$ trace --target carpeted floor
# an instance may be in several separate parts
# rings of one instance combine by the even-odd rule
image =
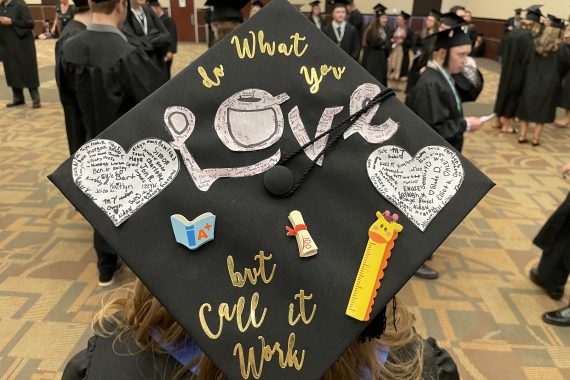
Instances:
[[[527,279],[527,272],[537,262],[540,252],[530,243],[540,226],[568,192],[570,185],[558,177],[557,169],[569,159],[570,130],[546,126],[542,147],[520,146],[513,135],[502,135],[487,125],[484,130],[467,136],[465,154],[496,182],[497,186],[437,252],[430,264],[442,273],[438,281],[411,280],[402,292],[403,298],[416,315],[418,331],[436,337],[454,355],[464,379],[570,379],[570,328],[557,328],[542,324],[541,313],[568,304],[568,295],[560,302],[551,301]],[[0,379],[58,379],[69,357],[84,346],[91,333],[89,324],[105,293],[97,287],[97,274],[90,227],[45,178],[66,158],[67,150],[62,115],[53,78],[53,41],[37,42],[44,108],[33,111],[30,106],[7,110],[3,106],[9,99],[9,91],[0,77]],[[466,105],[467,115],[491,114],[497,85],[499,66],[494,62],[480,59],[479,64],[485,76],[486,85],[478,103]],[[203,45],[181,44],[173,69],[178,71],[206,49]],[[121,273],[120,284],[127,281],[133,276],[126,270]]]

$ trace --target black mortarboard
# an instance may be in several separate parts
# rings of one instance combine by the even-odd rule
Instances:
[[[376,79],[313,25],[286,0],[273,0],[256,16],[240,26],[63,163],[49,178],[101,235],[229,379],[242,379],[239,354],[243,350],[246,362],[251,348],[253,359],[259,364],[262,341],[273,348],[277,341],[285,355],[290,344],[292,360],[279,364],[279,352],[263,363],[260,379],[318,379],[364,330],[369,338],[382,332],[378,317],[389,302],[493,186],[490,180],[380,84]],[[219,327],[218,311],[231,320]],[[332,130],[315,143],[305,147],[306,142]],[[286,197],[273,196],[264,185],[274,192],[287,192]],[[301,298],[307,313],[300,314]]]
[[[440,18],[441,25],[442,24],[444,24],[451,28],[453,28],[459,25],[465,24],[465,20],[463,18],[452,12],[447,12],[449,13],[442,14]]]
[[[526,14],[526,19],[537,22],[540,22],[541,18],[543,15],[540,9],[541,5],[532,5],[526,9],[527,13]]]
[[[443,14],[439,11],[434,9],[432,9],[428,15],[434,17],[438,22],[441,19],[442,15]]]
[[[147,5],[150,7],[161,7],[161,5],[158,0],[151,0],[149,1],[148,1]]]
[[[403,17],[405,20],[409,20],[411,16],[407,13],[405,11],[401,11],[399,15]]]
[[[256,6],[260,8],[263,8],[264,6],[263,2],[262,2],[258,0],[257,1],[253,1],[252,4],[252,6]]]
[[[523,10],[522,8],[518,8],[514,9],[514,10],[516,14],[520,14]]]
[[[207,0],[205,4],[207,6],[212,6],[213,8],[211,19],[212,22],[221,21],[236,21],[243,22],[243,15],[240,10],[245,7],[250,0]]]
[[[468,34],[468,27],[465,25],[460,25],[452,28],[440,31],[431,35],[425,38],[435,38],[434,48],[435,50],[443,48],[449,49],[450,48],[463,45],[471,45],[472,42]]]
[[[313,7],[316,6],[320,6],[320,1],[318,0],[316,0],[309,3],[309,5]]]
[[[348,4],[348,1],[346,0],[332,0],[330,1],[334,10],[336,8],[338,7],[342,7],[346,8]]]
[[[375,5],[373,9],[375,11],[376,15],[379,15],[384,14],[387,8],[383,5],[383,4],[379,3]]]
[[[547,17],[551,20],[551,27],[557,28],[560,29],[564,29],[565,27],[565,21],[563,20],[562,19],[550,14],[549,13]]]

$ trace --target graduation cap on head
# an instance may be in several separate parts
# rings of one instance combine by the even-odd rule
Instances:
[[[205,5],[213,7],[213,10],[211,18],[211,22],[234,21],[243,22],[243,15],[240,10],[245,7],[250,0],[207,0]]]
[[[432,9],[428,15],[433,17],[438,21],[440,21],[442,14],[440,11],[433,9]]]
[[[63,163],[50,178],[229,379],[254,378],[254,372],[244,373],[250,351],[260,379],[318,379],[354,340],[380,335],[382,310],[492,187],[491,181],[396,98],[372,76],[285,0],[272,0],[257,17],[247,21]],[[262,354],[262,343],[272,347],[278,342],[285,357],[289,347],[291,359],[280,363],[279,354]],[[233,310],[242,319],[223,318]],[[258,46],[262,34],[265,50]]]
[[[551,25],[549,26],[560,29],[564,29],[565,27],[565,21],[563,20],[562,19],[550,14],[547,15],[547,16],[551,21]]]
[[[449,49],[453,47],[472,44],[471,40],[468,34],[468,27],[465,25],[460,25],[452,28],[440,31],[431,35],[425,38],[435,38],[434,49],[437,50],[442,48]]]
[[[379,3],[375,5],[373,9],[375,11],[376,15],[381,15],[386,13],[384,12],[388,9],[383,4]]]
[[[346,8],[349,3],[348,0],[331,0],[330,3],[332,4],[333,10],[339,7],[341,7]]]
[[[463,18],[452,12],[447,12],[449,13],[442,14],[440,18],[440,23],[445,26],[449,28],[453,28],[459,25],[465,24],[465,20]]]
[[[161,5],[158,0],[151,0],[147,2],[147,5],[150,7],[161,7]]]
[[[541,6],[542,8],[542,5],[532,5],[526,9],[526,19],[536,22],[540,22],[541,18],[543,15],[540,9]]]
[[[407,13],[405,11],[401,11],[399,15],[403,17],[405,20],[409,20],[411,16]]]
[[[514,9],[514,10],[516,14],[520,14],[523,10],[522,8],[518,8]]]
[[[318,6],[320,6],[320,1],[318,0],[316,0],[309,3],[309,5],[313,7]]]

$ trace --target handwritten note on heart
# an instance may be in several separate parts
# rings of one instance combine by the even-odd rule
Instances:
[[[146,139],[138,142],[126,153],[120,145],[113,141],[104,139],[94,139],[85,144],[74,156],[72,170],[74,183],[106,213],[117,227],[121,224],[170,184],[177,175],[179,168],[179,162],[175,151],[167,142],[157,139]]]
[[[420,230],[424,231],[432,220],[457,192],[463,182],[464,171],[459,158],[455,152],[448,148],[440,146],[428,146],[423,148],[412,158],[406,150],[396,146],[384,146],[374,151],[369,157],[367,163],[367,169],[369,177],[376,188],[382,195],[404,213]]]

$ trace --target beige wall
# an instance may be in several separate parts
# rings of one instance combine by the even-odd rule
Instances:
[[[521,7],[522,8],[532,3],[531,1],[525,2],[518,0],[442,0],[442,11],[448,11],[451,6],[458,5],[462,5],[471,10],[474,17],[501,19],[505,19],[513,16],[515,8]],[[567,0],[545,0],[535,2],[544,4],[541,9],[544,14],[552,14],[562,18],[568,18],[570,11],[570,2]]]

